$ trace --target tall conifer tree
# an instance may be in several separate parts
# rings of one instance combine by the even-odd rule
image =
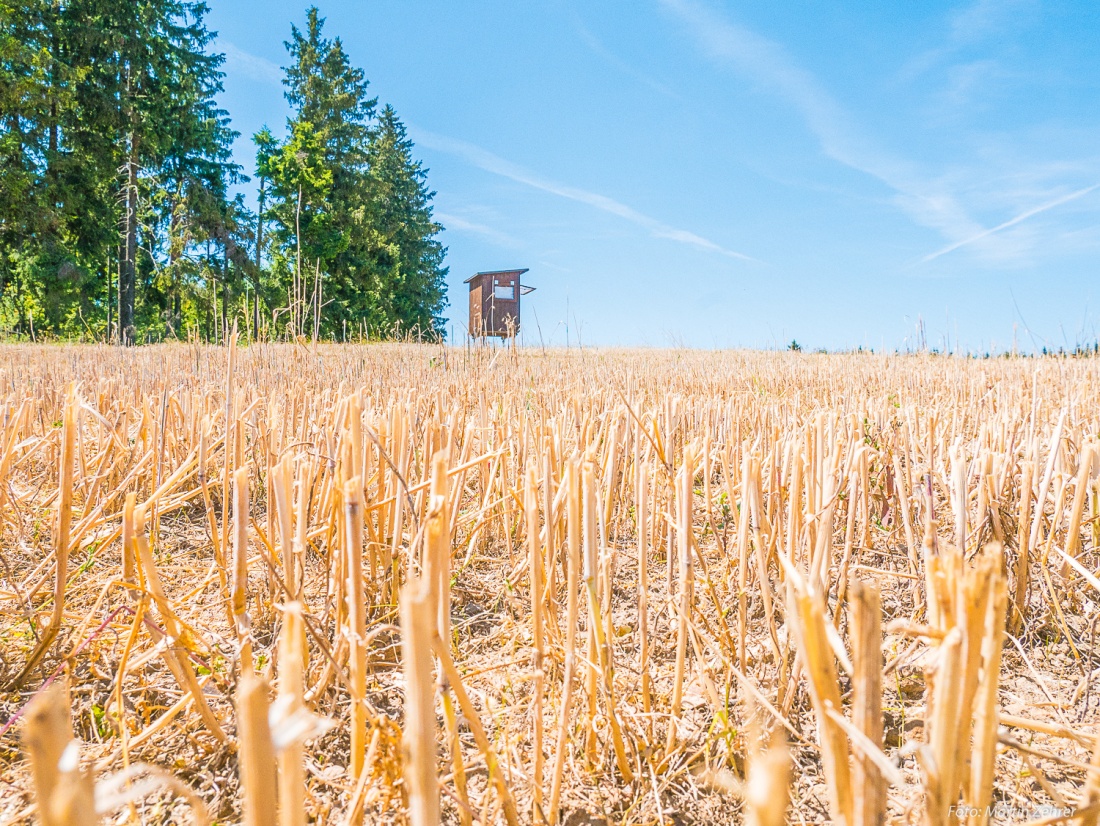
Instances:
[[[329,39],[323,35],[324,20],[315,7],[308,10],[305,29],[294,27],[287,45],[290,60],[285,72],[286,98],[294,109],[279,159],[270,164],[271,198],[267,214],[275,222],[272,262],[291,304],[288,318],[300,321],[311,313],[320,316],[319,330],[324,336],[364,326],[373,334],[384,335],[416,329],[431,336],[441,329],[445,270],[442,265],[444,251],[434,237],[442,228],[431,220],[430,199],[423,168],[412,157],[413,146],[390,106],[376,118],[377,99],[370,97],[363,70],[353,66],[339,38]],[[265,133],[256,136],[260,155],[273,156],[260,142]],[[304,332],[299,322],[294,332]]]

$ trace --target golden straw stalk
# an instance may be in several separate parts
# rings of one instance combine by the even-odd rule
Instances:
[[[410,824],[414,826],[437,826],[440,821],[439,794],[436,761],[436,723],[434,703],[434,682],[432,674],[431,642],[436,618],[430,591],[423,583],[413,583],[403,589],[400,600],[403,664],[405,683],[405,720],[403,738],[405,780],[408,790]]]

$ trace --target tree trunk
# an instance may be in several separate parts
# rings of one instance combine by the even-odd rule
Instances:
[[[301,259],[301,238],[300,219],[302,199],[302,186],[299,187],[295,220],[296,251],[296,266],[294,282],[295,286],[293,308],[294,337],[301,335],[301,316],[302,310],[300,303],[302,296]]]
[[[115,331],[113,335],[117,343],[121,344],[122,340],[120,322],[122,303],[121,289],[123,260],[122,245],[118,244],[116,248],[115,297]]]
[[[105,265],[105,275],[107,283],[107,293],[106,310],[107,314],[106,333],[106,340],[109,344],[111,339],[113,301],[112,292],[112,283],[113,279],[111,271],[111,259],[108,252]]]
[[[255,296],[254,307],[254,326],[258,337],[261,323],[260,312],[260,295],[261,291],[260,278],[262,270],[263,230],[264,226],[263,215],[265,203],[265,178],[261,177],[259,184],[256,239],[256,275],[254,281]]]
[[[119,311],[120,339],[123,344],[133,344],[135,332],[134,321],[136,283],[137,231],[137,197],[138,141],[137,135],[131,132],[130,151],[127,163],[126,208],[124,248],[120,269],[120,282],[119,287],[120,307]]]
[[[175,197],[169,199],[168,256],[168,293],[165,314],[165,337],[173,337],[178,335],[177,328],[181,326],[180,309],[180,280],[178,272],[178,265],[184,245],[177,236],[181,232],[178,214],[178,203],[185,198],[182,183],[177,185]]]
[[[256,239],[256,268],[258,272],[261,270],[262,262],[263,234],[264,223],[263,220],[263,214],[265,203],[265,187],[266,179],[261,176],[259,184]]]
[[[316,263],[314,289],[313,294],[313,329],[312,342],[316,345],[319,335],[320,313],[322,305],[321,289],[322,281],[319,266],[319,258]]]
[[[61,60],[58,30],[59,3],[55,1],[52,6],[53,18],[51,22],[51,51],[49,121],[47,164],[47,176],[50,183],[55,183],[55,166],[57,157],[59,132],[58,119],[58,106],[57,102],[59,94],[58,88],[60,84],[58,66]]]
[[[228,323],[229,305],[229,269],[228,246],[223,244],[223,276],[222,307],[223,341],[228,342],[230,327]]]

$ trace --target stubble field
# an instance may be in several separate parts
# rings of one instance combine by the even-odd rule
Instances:
[[[206,347],[179,344],[125,350],[87,346],[4,346],[0,360],[0,823],[408,823],[686,824],[1096,822],[1100,812],[1100,659],[1094,651],[1100,593],[1100,360],[629,350],[462,349],[419,345]]]

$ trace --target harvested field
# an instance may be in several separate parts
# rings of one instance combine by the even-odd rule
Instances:
[[[1095,651],[1100,583],[1100,360],[656,351],[470,350],[413,345],[212,347],[177,345],[119,350],[94,346],[4,346],[0,363],[0,822],[63,823],[135,823],[435,823],[690,824],[1056,822],[1064,814],[1094,825],[1100,812],[1100,658]]]

